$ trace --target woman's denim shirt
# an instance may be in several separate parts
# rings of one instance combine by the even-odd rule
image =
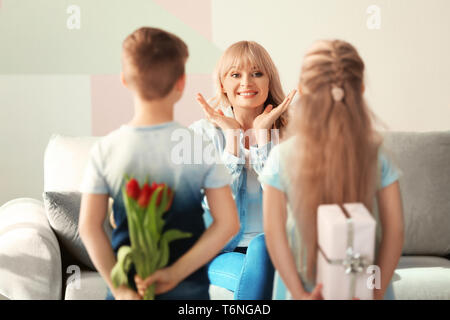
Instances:
[[[202,119],[192,124],[190,128],[207,139],[213,142],[213,144],[222,161],[228,170],[232,177],[232,182],[231,187],[234,199],[236,203],[240,224],[240,229],[237,235],[229,241],[221,252],[231,252],[236,248],[242,237],[246,228],[246,213],[248,205],[247,190],[247,169],[245,165],[244,140],[244,133],[240,129],[240,140],[238,157],[228,153],[225,149],[226,142],[224,133],[221,129],[216,127],[206,119]],[[250,164],[257,174],[259,176],[263,169],[273,144],[272,141],[267,144],[260,147],[256,145],[250,147]],[[204,220],[207,228],[213,221],[206,198],[204,196],[202,204],[204,211]],[[225,116],[234,118],[234,114],[231,107],[221,108]],[[262,205],[262,188],[260,184],[260,188],[259,197],[254,201],[259,201]]]

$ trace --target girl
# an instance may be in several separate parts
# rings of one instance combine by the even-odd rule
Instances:
[[[241,228],[239,232],[226,246],[221,253],[208,265],[208,272],[211,283],[234,291],[234,299],[271,299],[274,270],[266,250],[262,222],[262,188],[257,179],[263,168],[268,155],[273,145],[272,140],[276,140],[279,134],[279,130],[283,131],[287,123],[285,112],[296,91],[285,98],[276,67],[266,50],[256,42],[242,41],[230,46],[219,60],[215,72],[217,91],[214,108],[207,103],[201,94],[197,95],[197,100],[204,110],[207,119],[200,120],[191,125],[191,128],[211,141],[232,176],[232,190],[238,209]],[[205,220],[206,224],[211,223],[208,204],[204,200]]]
[[[403,214],[397,172],[380,149],[381,138],[372,125],[372,115],[363,98],[364,87],[363,83],[364,63],[353,46],[346,41],[318,41],[306,55],[303,63],[299,86],[300,106],[289,126],[293,137],[274,148],[259,179],[264,186],[264,226],[268,250],[277,271],[275,277],[274,298],[313,299],[321,299],[321,284],[315,284],[315,275],[317,243],[316,214],[319,204],[340,204],[361,201],[377,218],[377,225],[382,231],[382,237],[378,239],[375,264],[381,269],[381,288],[374,293],[374,299],[394,298],[390,281],[401,254],[403,242]],[[374,207],[375,196],[378,202],[379,218]]]

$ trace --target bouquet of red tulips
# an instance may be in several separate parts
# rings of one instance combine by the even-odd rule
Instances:
[[[169,242],[176,240],[193,236],[189,233],[173,229],[162,232],[165,223],[163,218],[163,214],[170,209],[174,195],[172,190],[164,183],[158,184],[154,182],[150,186],[147,180],[141,188],[136,179],[125,176],[125,185],[122,189],[122,194],[127,216],[131,246],[121,246],[118,251],[116,264],[112,270],[111,277],[114,286],[117,287],[124,284],[129,286],[128,279],[128,273],[132,264],[134,264],[137,274],[143,279],[145,279],[157,270],[166,266],[169,260]],[[153,284],[147,288],[144,296],[144,300],[153,300],[155,295],[155,285]]]

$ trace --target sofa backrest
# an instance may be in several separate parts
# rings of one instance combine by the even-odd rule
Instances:
[[[388,151],[388,155],[401,172],[400,185],[403,202],[405,229],[405,240],[403,254],[412,255],[429,255],[448,256],[450,252],[450,131],[446,132],[417,133],[405,132],[385,132],[384,148]],[[78,191],[91,148],[99,137],[70,137],[58,135],[53,135],[50,140],[45,153],[44,168],[44,191]]]
[[[448,256],[450,252],[450,131],[444,132],[415,133],[407,132],[389,132],[385,134],[384,146],[387,150],[390,157],[400,170],[401,174],[399,182],[402,195],[405,226],[405,239],[403,254],[410,255],[427,255]]]
[[[90,269],[96,270],[83,244],[78,232],[78,227],[81,196],[79,189],[89,157],[91,148],[99,138],[95,137],[73,137],[58,135],[53,135],[50,139],[45,152],[44,159],[44,189],[43,200],[48,220],[55,234],[56,234],[61,247],[63,267],[74,264],[81,265]],[[109,223],[109,219],[105,219],[104,225],[104,229],[108,237],[111,238],[112,229]],[[112,207],[112,202],[110,199],[109,208],[109,213],[111,213]]]
[[[44,157],[44,191],[61,192],[79,191],[79,187],[81,183],[86,165],[89,158],[90,149],[99,138],[97,137],[73,137],[58,135],[55,134],[51,137],[46,149]]]

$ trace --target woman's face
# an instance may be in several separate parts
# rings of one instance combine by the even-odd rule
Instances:
[[[233,107],[254,108],[262,106],[268,97],[269,89],[269,77],[260,70],[255,67],[240,67],[242,68],[232,67],[222,80],[222,88],[224,93],[227,97]]]

